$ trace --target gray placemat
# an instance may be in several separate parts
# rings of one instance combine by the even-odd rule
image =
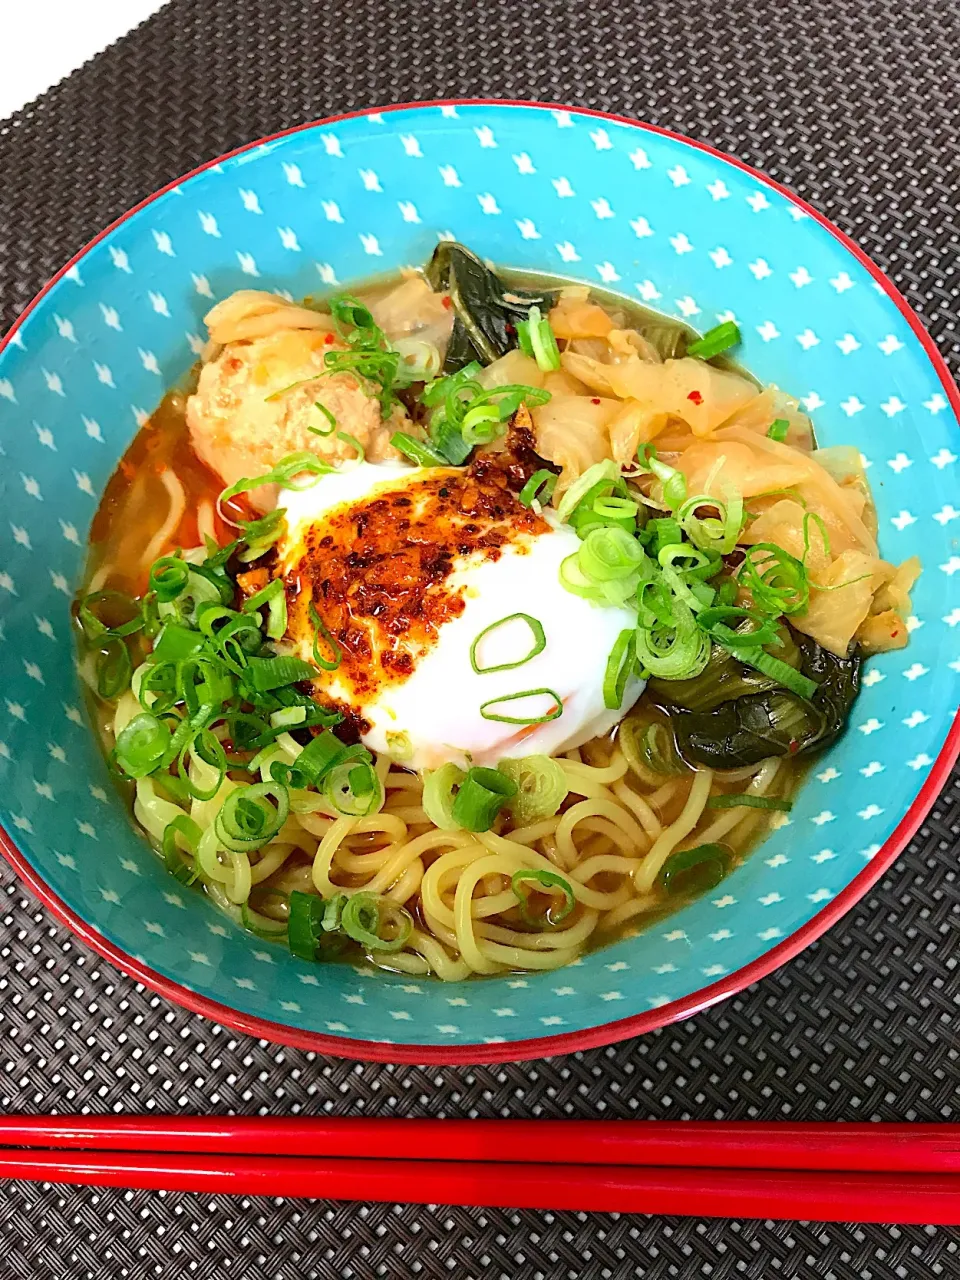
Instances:
[[[149,22],[0,128],[0,330],[8,325],[49,275],[96,231],[150,191],[197,163],[255,137],[327,113],[402,100],[463,95],[537,98],[612,110],[668,126],[732,152],[793,187],[847,230],[898,281],[956,371],[960,93],[954,60],[960,41],[960,9],[930,0],[759,0],[747,7],[707,0],[519,5],[497,0],[471,5],[412,0],[397,8],[369,0],[338,6],[301,0],[176,0]],[[740,997],[681,1025],[608,1049],[517,1066],[452,1069],[355,1065],[248,1040],[166,1005],[72,941],[0,867],[0,1105],[11,1111],[322,1112],[338,1114],[934,1120],[953,1118],[957,1104],[956,1002],[957,838],[960,827],[960,788],[956,777],[895,869],[820,943]],[[0,1187],[0,1277],[86,1277],[441,1277],[478,1280],[854,1277],[887,1280],[960,1275],[960,1231],[318,1203],[120,1192],[19,1185]]]

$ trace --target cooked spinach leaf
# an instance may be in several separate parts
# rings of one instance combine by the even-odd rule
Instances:
[[[528,319],[530,306],[537,305],[545,312],[555,303],[557,290],[533,291],[507,286],[494,271],[469,250],[457,242],[443,241],[437,247],[424,273],[433,290],[448,292],[455,315],[454,325],[444,364],[444,373],[454,373],[474,359],[487,366],[517,345],[516,323]]]
[[[819,685],[809,702],[735,662],[730,666],[714,653],[711,658],[713,669],[700,694],[695,688],[680,689],[678,698],[672,696],[676,685],[696,686],[700,681],[674,682],[674,689],[664,692],[667,681],[650,681],[650,693],[656,703],[669,715],[681,755],[689,762],[717,769],[731,769],[753,764],[772,756],[795,756],[824,748],[842,734],[860,686],[861,657],[858,649],[844,660],[822,648],[811,638],[794,632],[799,654],[799,670]],[[725,673],[729,680],[722,683],[717,679]],[[720,693],[726,691],[725,699],[717,700]]]

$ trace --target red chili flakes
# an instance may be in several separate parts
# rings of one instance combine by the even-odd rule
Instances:
[[[308,609],[311,600],[343,653],[340,665],[330,681],[350,689],[355,701],[368,701],[385,685],[405,680],[436,641],[440,626],[464,611],[462,588],[452,589],[448,582],[457,557],[478,554],[495,561],[519,533],[545,533],[549,527],[535,512],[521,505],[508,486],[509,476],[488,458],[461,472],[442,471],[396,489],[337,508],[317,520],[306,532],[300,560],[285,579],[291,633],[309,645],[314,637]],[[313,684],[322,700],[323,672]]]
[[[335,337],[333,333],[327,332],[324,337],[324,341],[327,345],[331,344],[335,341]]]
[[[601,405],[601,398],[597,397],[591,398],[591,403],[595,405]]]
[[[451,299],[449,295],[444,295],[442,298],[442,304],[444,308],[448,310],[452,308],[452,303]]]
[[[698,406],[703,403],[703,394],[698,390],[693,390],[688,394],[687,398],[694,404]]]
[[[788,745],[788,751],[790,755],[796,754],[799,750],[800,745],[798,741],[794,739],[791,739]]]

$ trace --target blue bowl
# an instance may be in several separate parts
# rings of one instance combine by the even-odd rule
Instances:
[[[624,119],[534,105],[476,102],[402,107],[308,125],[235,152],[154,195],[93,241],[40,293],[0,349],[0,487],[7,544],[0,566],[2,689],[0,693],[0,811],[6,855],[42,900],[96,950],[170,999],[252,1034],[330,1053],[387,1060],[462,1062],[529,1057],[606,1043],[690,1014],[760,978],[820,935],[887,869],[925,815],[957,754],[960,621],[957,489],[958,394],[927,335],[895,289],[853,244],[789,192],[732,160],[686,140]],[[177,886],[135,831],[114,790],[86,719],[74,666],[69,612],[97,499],[138,425],[196,358],[205,310],[239,286],[282,288],[298,296],[427,260],[439,236],[453,236],[498,262],[602,284],[704,329],[733,312],[746,335],[742,359],[758,376],[801,395],[823,443],[856,443],[869,462],[886,558],[922,557],[909,648],[871,661],[849,731],[818,765],[787,822],[718,889],[643,934],[584,957],[567,970],[447,985],[340,966],[310,966],[234,927],[201,896]]]

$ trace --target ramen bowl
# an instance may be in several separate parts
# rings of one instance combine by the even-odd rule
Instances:
[[[251,145],[195,171],[125,215],[68,264],[34,301],[0,349],[0,470],[6,550],[0,565],[0,818],[4,853],[45,904],[103,956],[171,1000],[254,1035],[334,1054],[383,1060],[471,1062],[544,1055],[611,1042],[689,1015],[753,982],[798,952],[848,909],[890,865],[927,812],[956,755],[960,636],[957,392],[931,342],[896,290],[855,246],[789,192],[727,157],[669,133],[608,115],[525,104],[466,102],[414,105],[326,120]],[[879,513],[881,552],[895,562],[917,554],[923,562],[906,649],[871,659],[848,731],[815,765],[788,818],[717,888],[643,931],[553,972],[505,975],[452,985],[333,963],[312,965],[233,925],[203,895],[174,882],[133,826],[89,726],[75,664],[69,612],[99,496],[140,423],[194,362],[203,342],[202,316],[216,300],[243,286],[287,290],[294,298],[427,260],[439,238],[457,238],[493,261],[604,286],[703,329],[735,316],[744,335],[742,362],[762,379],[800,396],[824,444],[853,443],[865,457]]]

